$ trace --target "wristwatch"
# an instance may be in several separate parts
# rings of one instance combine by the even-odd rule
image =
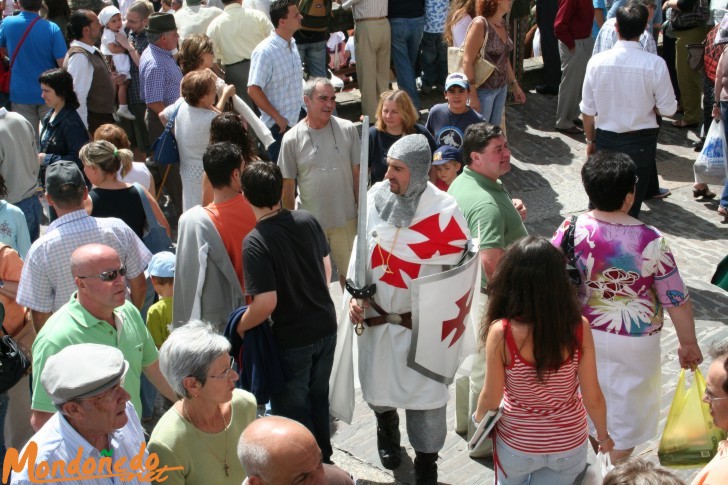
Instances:
[[[591,140],[587,139],[586,142],[586,144],[595,144],[596,142],[595,140]]]

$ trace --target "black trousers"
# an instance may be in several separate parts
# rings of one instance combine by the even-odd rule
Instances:
[[[558,0],[536,0],[536,7],[537,23],[540,34],[540,40],[544,69],[543,67],[544,83],[551,87],[558,88],[561,81],[561,63],[558,46],[558,41],[554,32],[554,24],[559,4]]]
[[[596,151],[607,150],[623,153],[629,155],[636,165],[638,179],[635,190],[635,201],[628,214],[638,219],[642,202],[653,194],[657,192],[658,186],[656,163],[656,156],[658,128],[624,133],[618,133],[597,129],[596,134]]]

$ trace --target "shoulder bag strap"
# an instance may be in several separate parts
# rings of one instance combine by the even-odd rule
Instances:
[[[174,126],[174,123],[178,112],[181,106],[184,102],[185,101],[181,101],[177,106],[168,121],[165,127],[166,131],[171,131]]]
[[[483,44],[480,51],[480,56],[484,58],[485,50],[485,46],[487,42],[489,33],[489,26],[486,19],[483,17],[485,24],[485,36]],[[467,39],[467,35],[472,25],[474,20],[479,17],[474,17],[476,18],[472,19],[466,30],[465,39]],[[460,47],[460,53],[464,52],[465,40],[464,40]]]
[[[14,52],[10,61],[9,67],[12,69],[12,67],[17,56],[19,51],[33,26],[42,18],[40,16],[36,18],[29,24],[20,40]]]
[[[151,208],[148,198],[147,198],[142,186],[138,182],[134,182],[133,186],[136,190],[141,200],[144,209],[146,220],[146,224],[148,227],[152,225],[157,220]]]

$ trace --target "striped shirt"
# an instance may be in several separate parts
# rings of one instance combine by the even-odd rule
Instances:
[[[581,353],[577,350],[573,358],[565,361],[557,371],[546,375],[545,383],[539,382],[536,374],[535,365],[524,360],[519,351],[510,328],[510,321],[502,320],[507,346],[510,356],[510,364],[506,367],[503,416],[497,425],[498,436],[509,446],[522,452],[538,454],[563,452],[576,448],[584,443],[588,434],[585,409],[578,388],[577,371]],[[578,341],[582,340],[580,323],[577,332]]]
[[[352,0],[352,7],[354,20],[370,18],[385,17],[388,15],[388,0]]]
[[[127,279],[132,279],[143,272],[151,258],[151,254],[134,232],[122,220],[115,218],[97,218],[89,216],[83,208],[62,216],[51,223],[44,236],[35,241],[28,252],[18,288],[16,301],[21,305],[40,312],[49,312],[56,311],[70,300],[72,293],[77,290],[70,266],[70,257],[74,250],[83,245],[93,243],[105,244],[116,250],[122,263],[127,267]]]
[[[46,462],[50,465],[57,461],[66,465],[75,459],[80,450],[80,464],[85,463],[87,459],[92,459],[94,463],[99,464],[102,457],[98,449],[93,446],[71,426],[61,413],[57,412],[51,418],[29,441],[38,444],[38,453],[35,463],[28,463],[28,466],[37,466],[42,462]],[[109,434],[109,442],[111,454],[111,469],[120,474],[127,472],[140,472],[138,468],[131,471],[129,464],[139,452],[144,441],[144,435],[138,416],[130,402],[126,402],[127,424]],[[123,484],[134,485],[142,483],[137,477],[130,480],[124,480],[119,476],[112,478],[83,478],[72,480],[80,475],[70,475],[65,469],[63,474],[45,476],[44,480],[58,479],[56,483],[87,485],[110,485]],[[20,472],[12,472],[11,485],[27,485],[38,482],[38,478],[31,480],[28,475],[28,468],[26,467]],[[149,452],[144,451],[144,462]],[[19,455],[23,456],[28,444]]]

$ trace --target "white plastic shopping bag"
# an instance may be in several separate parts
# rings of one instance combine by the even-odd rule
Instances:
[[[610,458],[608,453],[599,452],[594,463],[589,466],[582,482],[582,485],[602,485],[605,476],[612,470],[613,466],[611,463]]]
[[[700,183],[719,185],[724,185],[728,171],[726,159],[726,145],[725,134],[723,125],[724,121],[718,120],[714,120],[711,124],[705,140],[703,148],[694,164],[695,182]]]

